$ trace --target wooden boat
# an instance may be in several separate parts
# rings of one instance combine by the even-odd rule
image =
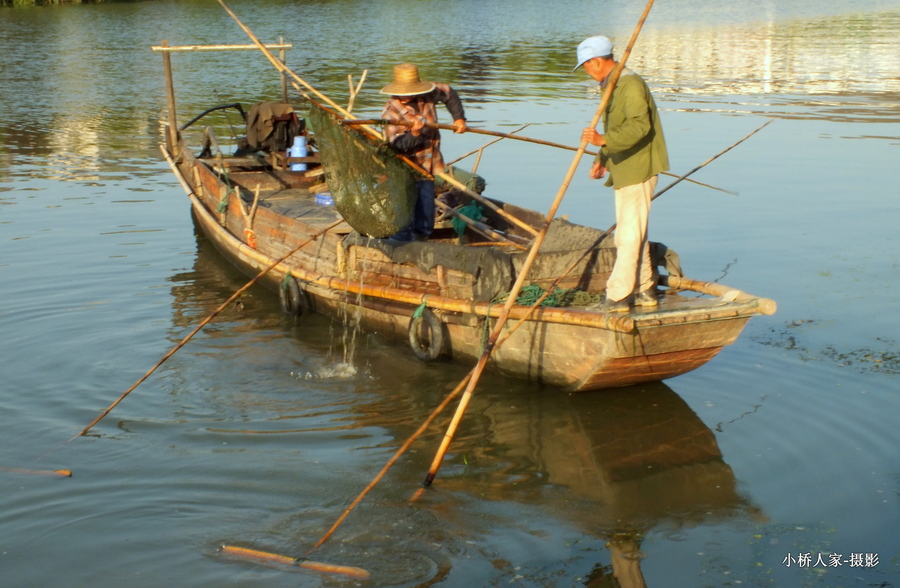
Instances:
[[[466,231],[462,240],[447,223],[439,223],[431,239],[400,245],[359,235],[322,196],[323,178],[336,173],[316,150],[301,158],[288,158],[282,148],[265,150],[256,128],[248,128],[248,142],[255,147],[229,156],[222,153],[211,127],[205,129],[201,143],[190,149],[185,138],[197,128],[177,129],[170,70],[167,64],[170,112],[162,152],[188,195],[196,222],[225,258],[253,276],[276,263],[261,282],[280,293],[285,311],[296,314],[313,311],[333,317],[354,316],[363,328],[409,343],[416,355],[428,361],[442,357],[465,363],[481,356],[485,338],[503,305],[496,300],[511,289],[533,233],[545,223],[543,214],[496,200],[484,214],[481,232]],[[523,316],[528,318],[491,356],[491,366],[500,372],[572,391],[583,391],[672,378],[703,365],[736,339],[752,315],[775,313],[775,302],[721,285],[682,277],[675,253],[654,243],[662,273],[660,306],[612,316],[583,306],[541,307],[532,313],[526,303],[514,305],[505,329],[508,333]],[[590,300],[602,292],[616,255],[612,240],[596,229],[555,219],[528,278],[532,284],[548,289],[567,266],[583,257],[558,287],[578,290]],[[276,265],[277,261],[309,239],[308,243]],[[295,163],[305,164],[306,170],[292,171]],[[457,192],[454,196],[466,202],[469,195]]]

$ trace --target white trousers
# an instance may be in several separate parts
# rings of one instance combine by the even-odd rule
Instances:
[[[615,201],[617,226],[615,231],[616,259],[613,270],[607,282],[606,298],[610,300],[618,301],[654,286],[655,276],[650,257],[648,238],[648,222],[652,196],[657,184],[657,176],[654,176],[642,183],[615,190]]]

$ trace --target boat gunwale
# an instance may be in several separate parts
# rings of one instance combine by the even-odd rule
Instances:
[[[723,285],[682,278],[669,279],[681,285],[681,289],[707,295],[716,288],[736,294],[737,299],[712,310],[707,306],[687,310],[647,311],[618,315],[568,307],[541,307],[531,312],[531,306],[513,305],[509,318],[518,319],[527,316],[528,321],[556,323],[597,328],[628,334],[634,332],[636,328],[657,327],[749,317],[758,314],[766,314],[767,304],[772,302]],[[287,273],[310,285],[315,285],[329,291],[337,291],[404,303],[414,307],[422,305],[438,310],[471,314],[480,317],[497,318],[503,310],[496,304],[410,291],[388,286],[369,286],[321,272],[311,271],[291,264],[286,261],[272,269],[283,275]],[[192,188],[188,194],[195,210],[208,218],[208,226],[229,242],[235,253],[251,258],[260,265],[267,266],[274,263],[274,258],[250,246],[216,221],[212,213]],[[179,178],[184,177],[169,153],[161,146]],[[215,172],[207,163],[193,156],[194,161],[199,162]]]

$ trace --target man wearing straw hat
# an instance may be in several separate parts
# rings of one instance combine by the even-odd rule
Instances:
[[[386,138],[393,149],[399,153],[413,158],[424,170],[433,175],[445,172],[445,166],[440,149],[440,134],[436,128],[426,128],[425,123],[437,123],[436,103],[444,103],[453,119],[453,125],[456,133],[464,133],[467,129],[464,110],[458,94],[448,84],[420,81],[417,65],[406,63],[395,66],[393,71],[394,81],[382,88],[381,93],[392,95],[384,107],[382,114],[383,119],[411,122],[412,126],[387,125],[385,130]],[[435,219],[435,194],[434,179],[422,179],[417,180],[418,195],[413,222],[390,238],[402,242],[427,238],[433,231]]]
[[[608,312],[627,312],[631,305],[646,307],[657,306],[655,272],[651,262],[647,233],[651,199],[656,187],[658,174],[669,169],[667,150],[657,107],[646,82],[631,70],[623,68],[603,116],[603,134],[592,128],[583,129],[582,140],[601,147],[590,170],[590,179],[599,179],[609,175],[605,185],[614,187],[617,226],[615,231],[616,261],[606,285],[606,297],[600,308]],[[606,36],[594,36],[584,40],[577,47],[577,64],[574,71],[581,67],[604,88],[617,63],[613,58],[612,43]]]

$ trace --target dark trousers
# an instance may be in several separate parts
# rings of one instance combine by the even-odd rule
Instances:
[[[427,238],[432,233],[434,228],[436,207],[435,202],[435,188],[433,180],[416,181],[418,194],[414,211],[414,217],[411,223],[390,238],[399,241],[411,241],[417,238]]]

